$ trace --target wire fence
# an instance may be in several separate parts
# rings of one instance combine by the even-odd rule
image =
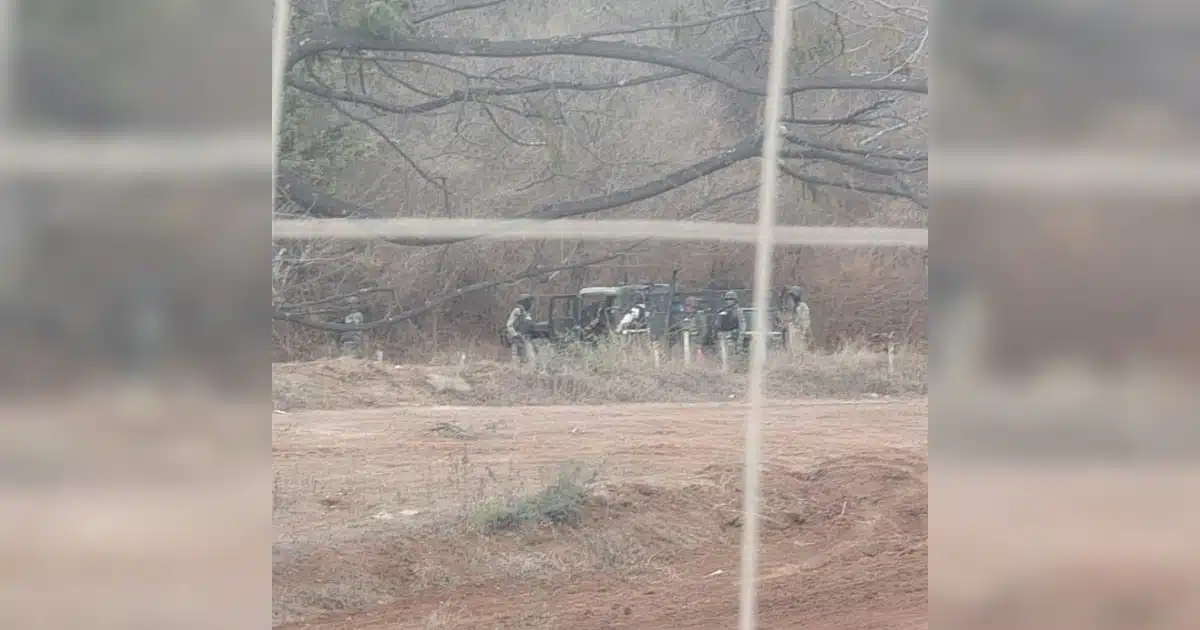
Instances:
[[[873,227],[852,228],[776,226],[774,210],[777,136],[781,88],[786,80],[779,61],[787,56],[791,20],[775,19],[767,112],[764,123],[766,132],[757,225],[710,222],[560,220],[556,221],[418,219],[364,220],[274,220],[273,229],[275,239],[363,239],[385,237],[425,242],[449,239],[483,239],[568,238],[585,240],[719,241],[756,244],[754,288],[756,318],[765,319],[771,274],[771,255],[774,245],[852,247],[928,247],[928,230]],[[275,173],[283,75],[290,6],[277,0],[274,37],[273,117],[271,138],[260,132],[239,130],[199,137],[195,134],[117,136],[11,135],[8,98],[0,115],[0,167],[6,175],[73,180],[81,178],[137,178],[156,175],[192,177]],[[1062,154],[1035,149],[1006,151],[933,150],[939,164],[930,173],[931,185],[940,192],[997,188],[1009,191],[1077,193],[1084,184],[1093,192],[1117,191],[1144,194],[1190,193],[1200,189],[1196,157],[1093,152]],[[739,627],[748,630],[755,628],[759,482],[765,338],[758,335],[752,348],[748,396],[751,403],[746,422],[743,533]],[[4,86],[11,86],[11,20],[3,20]],[[777,0],[776,16],[787,15],[790,0]],[[11,2],[3,2],[4,14],[10,13]],[[755,324],[765,330],[765,320]]]
[[[319,220],[275,220],[274,231],[275,238],[325,238],[358,239],[386,237],[422,242],[471,238],[514,239],[550,237],[599,240],[643,239],[696,241],[700,240],[753,243],[756,249],[753,291],[755,330],[767,330],[768,297],[772,272],[772,257],[775,244],[802,245],[874,246],[886,245],[927,247],[927,233],[923,230],[912,230],[781,227],[776,225],[776,206],[780,123],[791,35],[790,0],[776,0],[764,122],[764,144],[756,225],[660,221],[556,221],[400,219],[371,221]],[[758,567],[761,435],[765,397],[764,378],[767,348],[766,336],[757,335],[752,338],[749,371],[748,398],[751,406],[745,424],[742,532],[739,607],[739,629],[754,630],[757,617],[757,571]],[[289,10],[288,2],[276,3],[274,109],[276,129],[279,121]]]
[[[510,239],[567,237],[582,240],[718,241],[756,245],[754,285],[756,329],[766,329],[766,305],[772,273],[771,256],[775,244],[844,247],[928,247],[928,231],[921,229],[776,226],[775,217],[777,134],[782,88],[786,81],[781,60],[787,57],[791,19],[775,19],[769,84],[757,225],[710,222],[560,220],[556,221],[415,219],[371,220],[274,220],[273,229],[275,239],[362,239],[388,237],[425,242],[450,239]],[[288,2],[276,2],[274,42],[273,118],[270,138],[260,131],[234,130],[224,134],[132,135],[82,136],[74,135],[12,135],[6,98],[2,119],[4,134],[0,139],[0,168],[9,176],[72,180],[99,178],[135,179],[150,176],[202,177],[260,175],[270,171],[275,177],[284,62],[290,9]],[[748,630],[756,626],[759,475],[764,389],[765,336],[756,336],[751,355],[749,390],[750,409],[746,421],[743,531],[739,627]],[[977,186],[983,176],[1019,181],[1062,183],[1044,164],[1018,156],[975,155],[968,159],[956,159],[951,167],[931,175],[938,186]],[[1141,169],[1097,168],[1090,163],[1075,170],[1090,181],[1129,182],[1131,170],[1174,174],[1171,183],[1178,187],[1200,185],[1189,162],[1183,160],[1175,168],[1165,169],[1153,164]],[[779,0],[775,7],[777,17],[788,13],[790,1]],[[11,64],[4,63],[4,78],[11,79]],[[1059,169],[1071,167],[1057,158],[1054,163]],[[2,35],[7,48],[11,43],[7,30]]]
[[[556,239],[611,241],[652,239],[660,241],[715,242],[758,244],[762,242],[761,228],[753,224],[659,220],[562,220],[548,221],[509,219],[446,219],[400,218],[355,220],[333,219],[278,220],[274,225],[274,238],[304,240],[327,239],[359,240],[385,238],[403,243],[424,244],[473,239],[491,240]],[[772,224],[770,239],[776,244],[849,247],[875,247],[886,246],[925,248],[928,244],[928,230],[914,228],[778,226]]]
[[[204,135],[188,134],[125,135],[113,134],[75,134],[5,135],[0,142],[0,167],[7,175],[35,179],[53,178],[74,180],[107,179],[113,177],[186,177],[190,179],[210,177],[261,177],[273,169],[272,139],[260,130],[250,131],[233,130],[225,133]]]

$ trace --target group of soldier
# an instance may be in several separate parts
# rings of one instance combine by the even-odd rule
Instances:
[[[728,291],[723,296],[723,306],[714,314],[712,325],[702,331],[699,322],[701,308],[698,298],[688,297],[682,306],[683,316],[676,330],[692,334],[702,346],[712,344],[719,339],[723,344],[743,337],[749,324],[736,291]],[[613,327],[612,327],[614,298],[609,297],[585,318],[587,322],[580,327],[581,336],[587,340],[596,340],[610,334],[623,335],[647,328],[649,311],[643,300],[637,300]],[[507,318],[504,328],[504,333],[514,362],[524,362],[535,358],[536,351],[529,332],[535,324],[532,315],[533,297],[527,294],[520,296]],[[800,287],[793,286],[786,289],[787,307],[785,318],[789,346],[800,352],[806,351],[812,340],[811,314]]]
[[[787,287],[784,293],[787,307],[785,312],[774,315],[782,317],[783,321],[774,320],[769,322],[771,329],[786,328],[788,346],[800,354],[809,348],[812,338],[811,312],[808,305],[804,300],[803,289],[797,286]],[[745,334],[751,325],[735,291],[727,291],[723,297],[723,306],[715,315],[713,326],[709,329],[709,334],[739,350],[744,349],[749,340]],[[706,345],[712,345],[713,338],[701,340]],[[736,339],[743,343],[733,344]],[[693,317],[684,321],[694,321]]]

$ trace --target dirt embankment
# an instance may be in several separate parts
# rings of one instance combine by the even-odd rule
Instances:
[[[274,598],[276,625],[288,628],[727,628],[736,624],[741,532],[741,435],[746,405],[724,403],[517,407],[419,406],[335,411],[296,411],[275,416],[276,526]],[[773,403],[765,409],[760,610],[763,627],[913,630],[926,627],[926,406],[922,401]]]
[[[580,520],[572,526],[546,527],[500,535],[453,528],[454,535],[391,531],[319,549],[276,548],[276,619],[308,618],[285,628],[364,628],[425,627],[569,628],[728,627],[735,624],[740,536],[740,471],[734,466],[712,465],[697,473],[692,483],[678,488],[639,483],[596,486],[585,499]],[[926,465],[923,459],[901,450],[877,454],[834,458],[798,472],[767,470],[763,479],[760,609],[762,623],[769,627],[914,628],[925,626],[927,542]]]

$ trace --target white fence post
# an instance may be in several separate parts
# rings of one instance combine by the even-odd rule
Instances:
[[[895,351],[894,332],[890,332],[888,335],[887,352],[887,367],[889,380],[895,377]]]

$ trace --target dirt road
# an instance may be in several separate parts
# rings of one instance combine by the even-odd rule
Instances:
[[[276,626],[290,628],[729,628],[736,621],[740,519],[740,467],[745,404],[646,405],[500,408],[436,407],[304,412],[275,415],[276,521]],[[769,406],[765,434],[760,617],[764,628],[914,629],[926,626],[926,403],[907,401],[854,403],[776,403]],[[575,526],[499,535],[482,533],[460,525],[495,497],[525,494],[544,486],[570,461],[594,473],[584,520]]]

